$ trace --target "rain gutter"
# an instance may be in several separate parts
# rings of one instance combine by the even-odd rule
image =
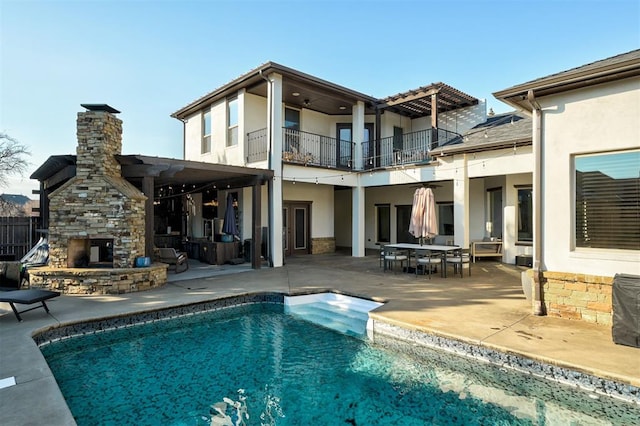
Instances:
[[[533,129],[532,140],[534,159],[533,182],[533,282],[533,313],[536,315],[545,315],[544,304],[542,298],[542,286],[543,286],[541,265],[543,264],[542,235],[542,199],[541,192],[543,180],[542,175],[542,109],[536,99],[533,89],[527,91],[527,100],[532,109],[533,117]]]

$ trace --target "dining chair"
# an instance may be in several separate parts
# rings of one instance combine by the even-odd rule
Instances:
[[[459,272],[462,279],[465,265],[467,266],[468,270],[468,275],[471,276],[471,257],[469,249],[458,249],[453,251],[451,255],[447,256],[446,261],[448,267],[449,264],[453,265],[454,271],[454,275]]]
[[[401,250],[394,248],[386,248],[385,246],[384,253],[384,272],[388,269],[393,269],[393,263],[400,263],[401,270],[403,268],[406,261],[407,263],[409,258],[407,250]]]
[[[434,271],[434,265],[437,273],[437,266],[442,264],[442,259],[440,255],[432,252],[429,250],[416,250],[415,254],[416,258],[416,269],[415,267],[416,276],[420,265],[424,275],[428,275],[429,279],[431,279],[431,275]]]

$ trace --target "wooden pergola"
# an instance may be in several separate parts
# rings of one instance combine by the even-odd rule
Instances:
[[[116,157],[122,168],[122,177],[141,190],[147,198],[145,206],[145,251],[147,256],[152,256],[154,244],[154,211],[155,191],[157,187],[168,185],[198,187],[209,185],[227,189],[252,187],[252,237],[253,243],[251,256],[252,268],[260,269],[261,226],[262,222],[261,212],[262,198],[261,186],[273,178],[273,171],[269,170],[157,157],[138,155],[117,155]],[[76,155],[59,155],[49,157],[30,177],[40,182],[40,213],[43,228],[47,229],[49,225],[49,195],[63,184],[76,175]]]

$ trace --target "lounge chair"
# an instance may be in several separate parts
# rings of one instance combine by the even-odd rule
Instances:
[[[179,252],[173,248],[155,248],[155,253],[156,261],[169,264],[169,267],[175,269],[175,272],[178,273],[186,271],[189,267],[188,261],[187,254],[183,252]]]
[[[49,310],[45,302],[47,300],[60,296],[60,293],[52,291],[39,289],[28,289],[26,290],[17,290],[2,292],[0,292],[0,302],[4,302],[9,303],[18,321],[22,321],[20,314],[26,312],[43,307],[48,314]],[[41,303],[41,305],[33,307],[20,311],[19,312],[14,304],[21,304],[30,305],[36,303]]]
[[[26,312],[39,308],[44,308],[48,314],[49,310],[46,304],[46,300],[60,296],[61,293],[42,289],[31,289],[21,290],[23,277],[22,272],[22,266],[20,262],[0,262],[0,302],[4,302],[9,303],[18,321],[22,321],[20,314]],[[16,308],[16,304],[32,305],[30,304],[40,303],[40,305],[20,311]]]

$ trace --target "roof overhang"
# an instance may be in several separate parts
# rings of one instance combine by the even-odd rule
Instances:
[[[115,155],[121,165],[123,178],[135,184],[140,184],[144,177],[153,177],[155,187],[167,185],[194,185],[198,187],[211,184],[221,188],[239,188],[262,184],[273,177],[273,171],[269,170],[191,161],[139,155]],[[45,188],[52,188],[66,181],[75,176],[76,156],[70,155],[49,157],[30,177],[44,183]]]
[[[432,95],[437,94],[437,112],[439,113],[478,104],[478,99],[440,82],[381,99],[370,96],[273,62],[268,62],[209,93],[175,112],[171,116],[180,120],[184,120],[222,99],[236,95],[239,90],[244,88],[248,93],[266,98],[268,89],[267,80],[271,74],[282,74],[282,98],[285,105],[313,110],[328,115],[352,115],[352,106],[359,102],[364,102],[365,114],[374,114],[377,110],[388,110],[411,118],[415,118],[432,115]]]
[[[620,80],[632,77],[640,76],[640,49],[631,52],[606,59],[556,74],[511,87],[507,89],[493,93],[496,98],[519,110],[532,111],[532,106],[527,100],[527,93],[532,90],[537,98],[567,91]]]
[[[302,107],[333,115],[350,114],[352,105],[360,101],[364,102],[368,113],[374,113],[372,107],[378,100],[374,97],[367,95],[273,62],[268,62],[256,68],[196,100],[170,115],[178,119],[183,120],[215,102],[230,96],[235,96],[240,89],[244,88],[249,93],[265,97],[267,96],[267,78],[273,74],[280,74],[283,78],[283,102],[288,105]]]

